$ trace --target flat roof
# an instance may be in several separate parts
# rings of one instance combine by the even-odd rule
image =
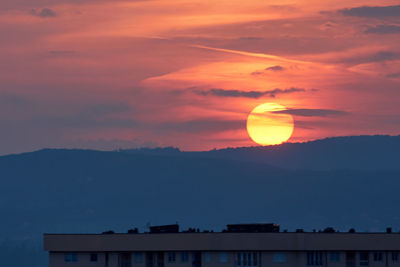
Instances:
[[[141,234],[44,234],[44,250],[54,252],[88,252],[92,251],[103,252],[132,251],[144,252],[147,251],[310,251],[314,250],[325,251],[383,251],[400,250],[400,233],[346,233],[342,232],[328,233],[313,232],[301,233],[287,233],[283,232],[275,233],[213,233],[171,233],[151,234],[147,233]]]

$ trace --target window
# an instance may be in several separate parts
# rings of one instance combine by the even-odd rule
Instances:
[[[258,265],[258,261],[256,260],[258,260],[257,253],[255,252],[251,253],[253,254],[253,266],[257,266]]]
[[[339,262],[340,260],[340,253],[338,252],[331,252],[330,255],[330,261],[333,262]]]
[[[308,252],[307,255],[307,265],[310,266],[321,266],[323,265],[322,260],[322,252],[316,251],[312,252]]]
[[[255,252],[240,252],[236,254],[236,266],[258,266],[258,254]]]
[[[355,267],[356,265],[356,253],[353,251],[346,251],[345,254],[345,261],[346,267]]]
[[[193,252],[192,255],[192,267],[201,267],[202,255],[202,253],[197,251],[198,252]]]
[[[98,254],[94,253],[90,254],[90,261],[93,262],[97,262],[98,260]]]
[[[135,255],[135,263],[142,263],[143,261],[143,254],[140,252],[136,252]]]
[[[220,252],[219,255],[219,262],[224,263],[228,262],[228,254],[225,252]]]
[[[204,255],[204,261],[206,262],[210,262],[211,260],[211,256],[210,252],[205,252]]]
[[[377,262],[382,262],[383,260],[383,253],[381,252],[374,252],[374,261]]]
[[[398,252],[392,252],[392,261],[394,262],[398,262],[399,257],[397,256],[399,256]]]
[[[275,252],[273,255],[273,262],[276,263],[285,263],[287,261],[287,257],[286,253],[279,252]]]
[[[78,260],[77,254],[75,253],[66,253],[64,256],[64,261],[67,262],[77,262]]]
[[[122,267],[131,267],[132,255],[131,253],[120,253],[119,256],[119,265],[117,266]]]
[[[168,255],[168,262],[171,263],[175,262],[176,260],[176,256],[175,252],[169,252]]]
[[[368,266],[369,264],[369,253],[367,252],[360,252],[360,266]]]
[[[182,252],[181,255],[181,261],[184,262],[188,262],[189,260],[189,253],[187,252]]]

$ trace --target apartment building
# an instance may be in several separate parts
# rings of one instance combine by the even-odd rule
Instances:
[[[44,249],[49,252],[50,267],[270,267],[304,267],[308,266],[351,267],[367,266],[374,267],[400,267],[399,257],[400,249],[400,233],[394,233],[389,229],[384,233],[374,233],[338,232],[330,228],[317,232],[305,232],[301,230],[294,232],[281,232],[277,224],[242,224],[238,225],[228,225],[227,229],[221,232],[200,231],[193,229],[180,232],[178,225],[152,227],[148,233],[138,233],[137,229],[129,231],[123,234],[117,234],[110,231],[99,234],[44,234]]]

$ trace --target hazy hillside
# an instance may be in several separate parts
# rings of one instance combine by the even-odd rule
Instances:
[[[107,152],[80,150],[45,150],[29,153],[0,157],[0,211],[2,215],[0,222],[0,244],[2,248],[2,258],[12,257],[18,249],[28,255],[39,248],[42,232],[99,232],[110,229],[122,231],[138,226],[143,232],[146,224],[180,223],[184,227],[220,230],[226,223],[247,222],[276,222],[281,224],[283,229],[292,230],[303,227],[310,230],[332,226],[345,231],[352,227],[361,230],[383,230],[387,226],[392,226],[395,232],[400,230],[400,218],[398,214],[400,171],[394,160],[383,162],[398,153],[399,137],[354,137],[341,139],[331,139],[303,144],[290,144],[272,148],[244,148],[198,153],[185,153],[172,149],[142,150],[114,152]],[[44,252],[37,263],[29,266],[42,266],[45,259]],[[321,159],[317,158],[323,151],[327,156]],[[285,170],[271,165],[291,167]],[[304,170],[290,170],[298,165]],[[336,161],[328,166],[329,160]],[[388,170],[378,170],[386,166]],[[329,168],[333,170],[313,170]],[[17,266],[10,264],[6,267]]]
[[[262,163],[288,169],[329,170],[345,169],[350,170],[400,170],[399,157],[400,159],[400,136],[360,136],[340,137],[330,138],[303,143],[288,143],[276,146],[231,148],[204,152],[181,152],[176,149],[158,149],[150,150],[146,149],[132,150],[126,150],[124,151],[130,153],[163,154],[171,154],[175,155],[179,153],[191,156],[212,157]]]

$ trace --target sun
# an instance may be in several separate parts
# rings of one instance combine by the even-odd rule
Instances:
[[[285,106],[275,103],[264,103],[254,108],[249,115],[247,121],[247,130],[249,135],[253,141],[260,145],[266,146],[267,145],[275,145],[280,144],[288,140],[291,136],[293,132],[294,128],[294,121],[292,115],[289,114],[279,113],[279,111],[288,110]]]

